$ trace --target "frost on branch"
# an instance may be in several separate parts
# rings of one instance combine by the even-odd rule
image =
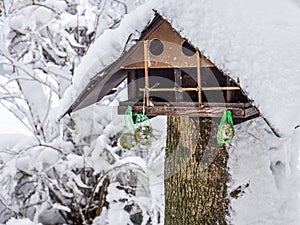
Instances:
[[[130,224],[145,224],[150,221],[154,224],[159,224],[162,210],[159,192],[154,192],[162,173],[158,171],[154,173],[153,162],[160,162],[163,153],[161,144],[157,141],[153,150],[139,149],[129,152],[124,152],[116,145],[121,129],[122,118],[111,115],[113,109],[94,108],[91,114],[76,113],[57,123],[56,116],[57,106],[65,91],[71,85],[74,72],[83,55],[89,54],[89,45],[107,28],[114,29],[125,14],[144,1],[65,1],[61,0],[29,1],[14,0],[1,2],[0,35],[0,103],[19,119],[28,130],[30,137],[11,136],[11,141],[5,136],[6,143],[0,143],[0,222],[10,224],[50,224],[92,224],[116,224],[116,213],[121,221]],[[155,202],[150,202],[151,195],[155,195]],[[28,218],[18,220],[13,218]]]

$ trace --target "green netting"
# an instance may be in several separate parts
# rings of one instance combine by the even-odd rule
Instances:
[[[136,128],[134,134],[134,135],[138,143],[142,145],[150,145],[151,143],[152,131],[152,127],[150,123],[150,121],[147,115],[143,114],[135,114],[136,118]]]
[[[217,138],[218,144],[226,144],[231,142],[235,135],[235,132],[233,122],[232,115],[231,111],[226,110],[223,114],[223,115],[220,122],[217,134]]]
[[[132,117],[132,107],[130,106],[129,105],[125,113],[124,125],[122,133],[119,140],[120,146],[124,149],[129,150],[137,145],[136,140],[134,133],[135,133],[134,125]]]

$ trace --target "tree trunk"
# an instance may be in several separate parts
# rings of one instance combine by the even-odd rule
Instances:
[[[228,154],[225,146],[218,145],[216,139],[217,128],[218,124],[212,120],[199,118],[193,118],[174,116],[168,117],[167,146],[165,168],[165,225],[212,225],[216,224],[223,225],[227,225],[226,218],[229,212],[229,202],[227,192],[227,183],[229,176],[227,166]]]

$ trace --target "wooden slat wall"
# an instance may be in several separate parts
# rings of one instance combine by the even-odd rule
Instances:
[[[147,40],[158,39],[162,42],[164,46],[164,50],[162,54],[158,56],[153,55],[149,53],[151,63],[148,68],[173,68],[175,67],[180,68],[193,67],[197,67],[197,55],[189,56],[184,55],[182,51],[182,43],[186,41],[175,31],[167,21],[163,21],[162,23],[146,36]],[[123,63],[122,68],[127,69],[140,69],[144,68],[143,57],[144,59],[143,50],[143,39],[136,44],[139,46],[131,56]],[[202,67],[212,67],[214,66],[209,60],[202,56],[201,59],[201,63]]]

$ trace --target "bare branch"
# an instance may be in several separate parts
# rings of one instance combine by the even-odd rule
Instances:
[[[128,9],[126,4],[123,2],[119,0],[113,0],[113,2],[116,2],[120,4],[124,7],[124,14],[127,14],[128,13]]]
[[[104,0],[104,3],[102,9],[101,7],[101,11],[100,8],[100,5],[102,1],[99,1],[97,7],[98,11],[99,9],[100,11],[97,15],[96,13],[96,19],[94,24],[96,25],[94,25],[95,31],[95,37],[97,37],[98,28],[100,17],[104,11],[105,7],[106,3],[107,5],[107,0]]]
[[[15,68],[15,69],[17,68],[24,72],[27,75],[34,80],[40,83],[49,88],[59,96],[61,96],[60,95],[57,90],[55,90],[54,86],[45,82],[44,81],[39,79],[35,76],[34,76],[28,71],[21,66],[20,67],[19,63],[14,63],[14,60],[9,57],[2,52],[0,50],[0,54],[10,61],[11,63],[11,64],[4,62],[3,62],[0,64],[9,65]],[[31,80],[25,77],[17,75],[19,76],[12,78],[12,80],[22,80],[20,79],[26,80]]]
[[[32,4],[27,4],[12,11],[12,12],[16,12],[28,7],[42,7],[47,9],[53,12],[57,15],[60,15],[60,13],[59,13],[54,9],[46,5],[44,5],[40,3],[35,3],[33,0]]]
[[[94,186],[93,189],[90,199],[90,200],[86,207],[86,212],[88,212],[88,210],[91,206],[93,200],[96,192],[99,187],[98,187],[100,183],[105,177],[109,176],[110,173],[121,168],[129,166],[133,166],[144,172],[145,172],[139,165],[131,162],[129,162],[118,166],[116,166],[108,170],[104,173],[103,173],[101,177],[99,177]]]

